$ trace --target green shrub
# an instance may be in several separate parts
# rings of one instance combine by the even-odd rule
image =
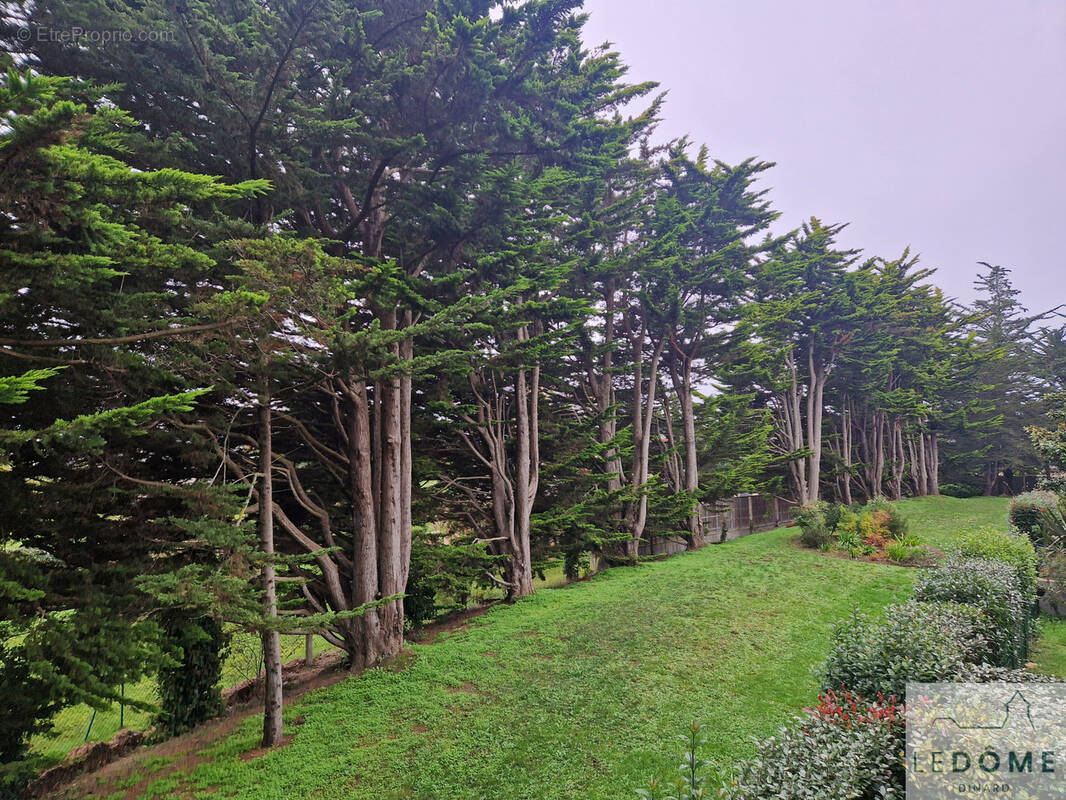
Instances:
[[[971,498],[981,496],[984,494],[983,490],[979,487],[970,484],[954,483],[945,483],[940,485],[939,490],[941,495],[957,498]]]
[[[441,531],[417,525],[413,532],[410,569],[404,600],[405,624],[412,626],[431,621],[448,612],[464,609],[478,591],[493,586],[486,576],[496,568],[499,558],[488,553],[484,544],[458,540]]]
[[[916,541],[914,537],[908,537],[908,540],[900,542],[895,540],[886,545],[885,552],[890,561],[897,563],[903,563],[926,553],[926,549],[916,545]]]
[[[911,535],[909,532],[909,523],[906,517],[903,516],[894,508],[890,510],[890,518],[887,525],[889,537],[898,542],[903,542]]]
[[[891,512],[893,509],[891,502],[886,498],[882,496],[871,498],[871,499],[860,508],[866,511],[886,511]]]
[[[799,507],[794,518],[796,523],[801,529],[800,541],[804,546],[814,548],[827,548],[832,542],[832,534],[826,520],[824,504],[810,504]]]
[[[1038,557],[1030,538],[994,529],[982,529],[962,534],[952,550],[960,556],[998,560],[1011,565],[1015,571],[1019,588],[1028,603],[1033,603],[1036,597]]]
[[[904,798],[903,752],[905,727],[901,708],[892,702],[867,703],[846,693],[841,699],[822,697],[818,707],[809,711],[810,717],[796,719],[797,724],[759,743],[756,756],[742,764],[719,796],[733,800],[761,800],[765,798],[827,799],[842,800],[849,798]]]
[[[1030,632],[1031,602],[1027,602],[1019,586],[1016,569],[1010,564],[997,560],[954,556],[937,568],[926,571],[915,585],[914,598],[920,602],[951,602],[969,605],[981,612],[992,623],[987,636],[992,646],[991,656],[983,659],[995,665],[1016,668],[1023,664],[1028,653],[1028,641]]]
[[[1041,510],[1039,515],[1041,532],[1043,536],[1043,543],[1050,548],[1061,549],[1066,548],[1066,497],[1056,496],[1056,503],[1053,507]]]
[[[907,681],[934,682],[950,679],[965,663],[978,663],[987,659],[993,652],[984,631],[991,625],[989,619],[974,607],[953,603],[911,602],[889,606],[882,618],[876,620],[858,611],[836,629],[830,654],[822,668],[822,687],[827,690],[845,688],[864,697],[889,696],[903,697]]]
[[[848,506],[838,503],[823,503],[824,509],[824,515],[826,524],[830,532],[834,532],[838,526],[842,515]]]
[[[1046,491],[1034,491],[1021,494],[1011,499],[1008,509],[1008,516],[1012,529],[1028,536],[1037,544],[1049,544],[1046,529],[1046,518],[1058,511],[1058,498],[1054,493]]]
[[[160,711],[156,719],[159,735],[176,736],[219,714],[224,707],[219,686],[229,638],[217,621],[207,616],[192,621],[181,612],[169,612],[163,619],[163,651],[168,660],[159,668],[158,679]]]

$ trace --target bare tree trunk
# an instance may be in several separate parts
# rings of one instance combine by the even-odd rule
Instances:
[[[893,477],[891,488],[892,492],[892,499],[897,500],[902,499],[902,484],[906,463],[903,439],[902,421],[897,417],[892,424],[892,445],[893,467],[892,473]]]
[[[664,422],[667,440],[666,445],[669,453],[666,464],[667,477],[672,490],[676,493],[683,491],[684,483],[684,468],[677,451],[677,439],[674,430],[671,407],[668,395],[665,391],[662,400]]]
[[[938,436],[935,432],[929,434],[928,441],[929,452],[928,461],[928,494],[936,496],[940,495],[939,482],[939,459]]]
[[[366,383],[350,375],[348,394],[350,412],[348,416],[349,462],[349,478],[352,501],[353,555],[352,607],[374,602],[379,596],[376,508],[374,489],[372,451],[374,439]],[[353,618],[346,627],[346,649],[350,656],[352,670],[360,671],[376,664],[382,653],[380,608],[373,608],[362,616]]]
[[[810,453],[808,461],[808,494],[806,502],[812,504],[817,503],[820,498],[820,481],[822,446],[823,395],[827,375],[824,369],[815,364],[813,343],[808,346],[808,363],[810,383],[807,399],[807,436]]]
[[[656,347],[649,365],[646,394],[642,403],[636,403],[634,410],[635,421],[639,421],[640,427],[639,441],[635,442],[632,487],[635,493],[639,494],[630,517],[630,533],[629,552],[635,557],[647,523],[648,503],[646,488],[649,478],[650,442],[659,378],[659,369],[661,358],[665,345],[665,338],[661,338]],[[634,388],[635,401],[640,400],[642,387],[638,385]]]
[[[706,544],[703,528],[701,504],[697,501],[699,486],[698,460],[695,427],[693,394],[691,382],[691,361],[685,356],[675,354],[670,360],[672,382],[679,401],[682,421],[684,452],[684,489],[694,503],[687,520],[688,536],[688,545],[690,549],[696,549]],[[679,370],[676,362],[679,357],[682,362]]]
[[[281,743],[283,702],[282,667],[279,632],[269,626],[277,617],[277,601],[275,567],[272,558],[275,552],[274,529],[272,419],[270,391],[264,376],[258,398],[258,423],[260,484],[258,522],[262,550],[266,557],[263,569],[263,607],[267,625],[262,634],[265,694],[262,747],[274,747]]]
[[[798,370],[794,355],[791,351],[785,356],[785,367],[788,372],[789,383],[777,396],[776,422],[777,426],[777,435],[780,440],[778,449],[783,457],[804,450],[804,430],[801,407],[801,391],[798,376]],[[797,502],[804,505],[808,498],[807,458],[792,458],[786,463]]]
[[[928,495],[929,477],[928,469],[926,436],[924,432],[919,432],[917,448],[917,456],[918,460],[917,464],[918,476],[916,483],[916,496],[924,496]],[[912,465],[914,460],[912,455]]]
[[[531,518],[539,487],[539,402],[541,367],[531,367],[522,366],[514,373],[513,396],[499,389],[496,372],[489,367],[470,373],[470,385],[477,404],[477,418],[464,414],[463,420],[478,432],[478,442],[465,432],[461,435],[469,451],[488,468],[492,484],[492,511],[497,540],[493,545],[494,552],[507,557],[503,566],[509,599],[533,594]],[[531,333],[526,325],[517,330],[518,342],[528,341]]]
[[[402,492],[404,466],[403,461],[403,406],[400,376],[392,376],[382,381],[381,438],[382,449],[380,514],[378,518],[378,543],[380,598],[405,592],[406,577],[401,563],[404,551]],[[387,657],[394,655],[402,649],[403,638],[403,601],[395,600],[381,606],[381,630],[382,656]],[[395,329],[395,313],[386,316],[387,329]],[[399,359],[399,344],[393,346],[393,356]]]
[[[851,472],[852,468],[852,414],[850,397],[845,397],[842,411],[841,434],[841,455],[845,472],[843,480],[843,502],[849,506],[853,503],[851,486],[852,478]]]
[[[527,596],[533,593],[531,561],[531,515],[539,484],[539,394],[540,366],[528,370],[528,386],[526,368],[519,369],[515,381],[516,435],[517,440],[515,494],[515,516],[516,520],[514,566],[512,573],[512,594],[517,597]],[[529,337],[528,329],[524,326],[518,330],[518,341],[527,341]]]

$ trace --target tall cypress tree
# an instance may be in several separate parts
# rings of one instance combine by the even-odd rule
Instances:
[[[980,294],[972,307],[974,318],[971,328],[986,356],[984,367],[977,378],[981,386],[980,399],[992,408],[1000,422],[993,428],[973,432],[968,449],[986,451],[979,478],[986,494],[1010,491],[1010,480],[1016,473],[1037,471],[1038,463],[1024,428],[1035,423],[1040,413],[1039,403],[1040,391],[1032,349],[1031,326],[1045,315],[1030,313],[1018,300],[1019,291],[1011,283],[1010,270],[1002,266],[979,262],[983,268],[973,284]]]
[[[247,0],[233,4],[77,1],[36,3],[32,23],[61,28],[87,25],[163,31],[174,39],[161,46],[116,47],[104,42],[75,47],[31,40],[32,54],[46,70],[69,69],[104,82],[122,82],[113,95],[146,123],[137,156],[147,165],[197,165],[235,178],[269,177],[277,189],[270,199],[240,204],[249,218],[330,241],[330,254],[349,259],[355,276],[366,277],[345,318],[334,370],[297,405],[315,417],[302,422],[311,469],[330,475],[338,466],[331,453],[344,454],[340,470],[347,473],[340,508],[353,537],[338,567],[352,575],[346,603],[357,605],[404,591],[411,545],[412,497],[411,407],[415,382],[434,368],[431,354],[416,350],[420,331],[434,313],[434,294],[495,212],[480,196],[488,171],[519,158],[550,166],[579,151],[597,116],[627,97],[616,70],[582,51],[577,0],[544,0],[505,7],[497,18],[483,0],[452,2],[285,3],[267,6]],[[403,640],[402,605],[396,601],[356,621],[343,641],[357,669],[397,652]],[[320,536],[314,527],[283,536],[304,548]]]
[[[0,379],[21,403],[5,407],[2,440],[7,467],[0,472],[0,494],[5,510],[0,526],[0,603],[5,629],[18,637],[5,658],[42,702],[37,712],[28,711],[4,749],[17,752],[54,706],[83,701],[98,706],[116,698],[119,683],[133,681],[156,663],[154,610],[162,604],[185,608],[188,592],[211,605],[243,583],[229,581],[218,559],[223,549],[240,548],[241,532],[230,521],[234,508],[229,496],[195,480],[197,469],[183,458],[189,440],[170,419],[188,413],[202,392],[174,373],[171,356],[178,340],[209,335],[224,324],[198,324],[190,312],[199,295],[210,292],[214,262],[204,245],[230,226],[217,207],[264,191],[263,183],[226,186],[216,179],[173,170],[139,172],[120,159],[133,121],[90,86],[73,80],[11,71],[0,80],[0,108],[9,126],[0,135],[0,198],[6,211],[0,224]],[[194,552],[181,545],[193,526],[212,528]],[[218,580],[189,582],[197,562]],[[163,580],[171,590],[165,597],[150,590],[152,580]],[[47,377],[37,388],[26,382]]]

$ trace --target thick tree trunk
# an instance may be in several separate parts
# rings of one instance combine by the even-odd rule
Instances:
[[[936,496],[940,495],[939,482],[939,458],[938,437],[936,433],[931,433],[927,439],[929,448],[928,465],[928,494]]]
[[[266,559],[263,568],[263,600],[264,614],[268,626],[277,618],[277,602],[275,568],[271,559],[275,552],[274,540],[273,459],[271,394],[265,380],[258,397],[258,410],[259,466],[261,477],[258,495],[259,504],[258,523],[261,547]],[[278,631],[267,627],[262,634],[265,694],[262,747],[273,747],[281,744],[283,699],[280,639]]]
[[[348,418],[349,464],[349,478],[352,506],[353,549],[352,554],[353,574],[351,601],[353,608],[376,601],[379,595],[376,512],[373,475],[371,417],[366,383],[350,375],[348,396],[350,411]],[[375,607],[360,617],[352,618],[346,628],[346,648],[350,657],[352,670],[359,671],[375,665],[382,654],[382,644],[380,610]]]
[[[844,405],[842,410],[841,433],[842,437],[841,446],[842,461],[845,473],[843,479],[843,502],[849,506],[853,503],[851,486],[852,480],[852,415],[850,398],[845,398]]]
[[[382,444],[380,513],[378,519],[378,567],[380,596],[385,597],[403,593],[406,587],[406,577],[402,558],[405,550],[403,524],[404,517],[402,488],[405,465],[403,461],[403,405],[401,381],[397,375],[382,382],[381,438]],[[397,654],[403,647],[403,606],[401,600],[394,600],[381,606],[381,636],[382,656],[387,657]],[[399,345],[394,348],[394,356],[399,357]]]
[[[699,486],[698,458],[695,428],[693,393],[691,382],[691,361],[683,355],[675,356],[671,360],[671,376],[675,391],[678,397],[682,422],[684,453],[684,489],[695,504],[687,518],[688,544],[690,549],[696,549],[706,544],[701,511],[701,506],[697,501]],[[679,369],[676,361],[679,357],[682,361]]]

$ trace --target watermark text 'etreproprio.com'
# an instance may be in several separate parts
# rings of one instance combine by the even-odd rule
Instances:
[[[95,44],[144,42],[169,43],[175,41],[174,31],[143,29],[139,30],[117,29],[102,29],[74,27],[64,29],[41,26],[27,26],[19,29],[16,35],[19,41],[25,43],[35,42],[40,43],[44,42],[66,44],[89,43]]]

